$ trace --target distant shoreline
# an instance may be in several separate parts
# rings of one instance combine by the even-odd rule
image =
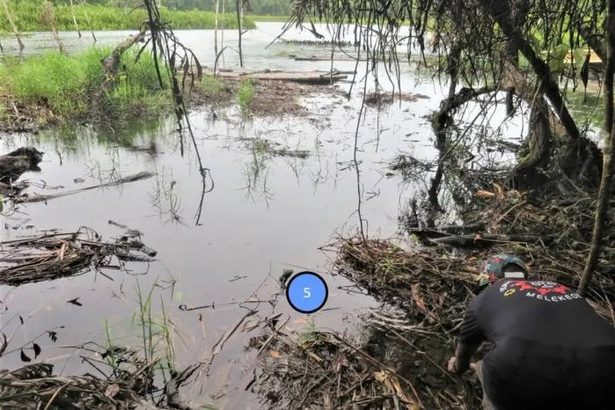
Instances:
[[[138,30],[146,19],[146,12],[142,9],[121,8],[87,4],[80,4],[73,7],[60,5],[47,9],[41,4],[20,4],[10,3],[10,13],[19,33],[50,31],[97,31]],[[190,11],[172,10],[161,6],[161,14],[173,29],[214,29],[216,17],[214,12],[194,10]],[[218,26],[227,29],[237,29],[237,18],[235,14],[227,13],[218,15]],[[254,21],[274,20],[278,17],[257,16],[253,18],[249,16],[244,16],[243,27],[247,29],[252,29],[256,27]],[[5,37],[13,34],[13,30],[9,21],[2,12],[0,19],[0,36]],[[280,17],[282,22],[288,17]]]

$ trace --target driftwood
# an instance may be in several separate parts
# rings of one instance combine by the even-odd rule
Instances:
[[[121,57],[123,54],[125,52],[135,44],[142,41],[145,37],[145,32],[141,31],[136,35],[130,36],[116,47],[112,52],[111,55],[103,59],[101,62],[106,73],[108,77],[116,78],[119,73],[119,71],[121,64]]]
[[[437,238],[432,238],[428,239],[434,244],[461,247],[483,247],[497,244],[512,243],[547,243],[554,239],[551,237],[544,237],[533,235],[515,235],[493,234],[471,234],[469,235],[453,235]]]
[[[38,165],[42,159],[43,153],[32,147],[21,147],[7,154],[0,156],[0,183],[7,184],[11,184],[19,178],[24,173],[28,171],[39,171]]]
[[[16,198],[16,202],[25,203],[42,202],[61,197],[72,195],[86,191],[100,188],[116,186],[124,184],[138,181],[150,178],[156,174],[144,171],[136,174],[121,178],[111,182],[94,185],[78,189],[61,192],[61,193],[45,195],[41,194],[36,194],[29,196],[23,196]]]
[[[318,56],[319,55],[303,56],[294,55],[290,54],[289,58],[295,61],[330,61],[332,60],[338,62],[343,61],[349,61],[353,62],[360,61],[367,61],[368,59],[364,57],[358,58],[353,56],[343,55],[338,55],[331,59],[331,55],[325,56],[324,55]],[[383,61],[379,58],[376,58],[377,61]]]
[[[499,244],[512,243],[550,243],[555,238],[552,236],[545,236],[525,234],[493,234],[476,232],[471,230],[472,226],[476,226],[478,224],[473,224],[467,227],[461,226],[450,227],[448,232],[427,229],[415,230],[410,230],[409,233],[414,235],[420,239],[425,245],[443,245],[456,247],[475,248],[481,248]],[[453,231],[458,234],[453,234]],[[464,234],[463,232],[470,232]]]
[[[274,81],[279,81],[294,82],[308,84],[320,84],[324,85],[346,79],[347,74],[336,71],[331,72],[311,71],[304,71],[300,72],[296,71],[268,70],[256,72],[234,71],[219,70],[216,75],[223,78],[234,79],[248,79]]]

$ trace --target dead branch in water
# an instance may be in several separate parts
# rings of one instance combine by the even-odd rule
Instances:
[[[137,408],[142,409],[156,409],[160,408],[147,398],[155,388],[154,383],[149,371],[153,366],[138,358],[134,350],[111,346],[107,349],[101,348],[87,350],[98,354],[103,357],[113,357],[115,364],[111,365],[82,356],[83,360],[94,368],[102,376],[95,376],[88,373],[77,376],[67,376],[54,374],[52,364],[44,363],[29,364],[12,371],[0,370],[0,407],[5,408],[51,409],[61,408],[114,409],[125,410]],[[101,366],[111,368],[109,376],[101,370]]]
[[[346,338],[332,332],[315,331],[303,333],[288,333],[283,325],[277,329],[267,330],[265,334],[251,340],[250,347],[257,349],[262,368],[246,388],[256,391],[262,398],[267,407],[273,409],[300,408],[374,408],[393,409],[406,408],[410,409],[429,408],[427,404],[439,403],[441,405],[433,408],[457,408],[460,403],[454,400],[443,401],[436,397],[424,402],[413,381],[408,379],[375,355],[370,346],[358,345]]]
[[[26,196],[17,197],[15,200],[16,203],[27,203],[42,202],[87,191],[95,189],[116,186],[122,185],[128,183],[144,180],[150,178],[156,174],[144,171],[139,173],[125,177],[119,179],[111,182],[94,185],[78,189],[63,192],[56,194],[51,194],[47,195],[37,194]]]

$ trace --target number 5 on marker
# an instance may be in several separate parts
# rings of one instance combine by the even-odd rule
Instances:
[[[286,288],[286,296],[288,301],[292,308],[299,312],[307,314],[314,313],[323,307],[327,301],[328,293],[328,288],[323,278],[314,272],[305,271],[297,274],[291,277]]]

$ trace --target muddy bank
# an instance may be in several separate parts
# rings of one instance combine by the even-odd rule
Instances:
[[[95,99],[91,101],[92,105],[87,111],[74,115],[60,114],[47,104],[44,98],[37,102],[26,102],[17,100],[13,95],[0,95],[0,132],[9,133],[19,133],[23,132],[38,133],[42,129],[69,123],[82,124],[91,124],[103,128],[118,128],[118,123],[147,120],[163,114],[169,116],[172,112],[170,100],[160,105],[147,106],[147,102],[141,105],[137,101],[125,110],[108,110],[100,106]],[[341,96],[342,92],[332,86],[307,84],[285,81],[251,80],[255,95],[247,103],[243,113],[249,116],[264,117],[289,116],[306,116],[310,111],[300,103],[303,98],[314,96]],[[221,79],[209,77],[195,83],[186,93],[188,108],[195,111],[207,109],[217,116],[225,116],[224,110],[239,105],[238,94],[242,81],[238,79]]]
[[[445,370],[445,364],[454,348],[455,334],[462,320],[465,308],[477,287],[476,259],[462,255],[448,254],[428,249],[406,250],[388,241],[370,240],[364,243],[361,238],[340,241],[330,249],[338,255],[336,265],[339,273],[348,278],[361,290],[373,296],[383,304],[381,308],[364,314],[359,337],[316,330],[287,335],[283,330],[266,333],[274,342],[259,345],[264,351],[262,372],[257,379],[257,388],[268,405],[277,408],[413,408],[476,408],[480,402],[477,387],[470,374],[459,380]]]
[[[267,330],[262,338],[253,342],[261,354],[262,371],[255,377],[255,389],[267,405],[276,408],[450,408],[471,409],[480,407],[480,384],[470,371],[461,378],[446,372],[446,361],[453,351],[466,306],[479,289],[481,261],[493,253],[514,252],[527,261],[533,278],[558,281],[572,288],[577,288],[589,250],[595,202],[590,195],[564,198],[549,195],[542,197],[498,186],[478,191],[474,201],[463,213],[463,224],[430,229],[416,227],[410,230],[411,238],[400,240],[365,239],[360,236],[340,240],[329,248],[335,257],[337,272],[351,281],[359,292],[367,292],[383,304],[381,308],[363,315],[361,337],[314,329],[303,332],[289,332],[282,326]],[[598,314],[615,324],[612,301],[615,296],[615,283],[610,265],[615,229],[610,227],[605,248],[587,300]],[[479,357],[490,347],[482,346]]]
[[[248,81],[253,89],[253,94],[242,111],[246,116],[251,117],[307,116],[311,111],[300,102],[305,98],[319,96],[325,97],[342,96],[343,92],[334,86],[318,84],[303,84],[291,81],[260,80],[256,79],[244,80],[237,78],[216,78],[209,76],[205,82],[197,83],[189,94],[189,100],[193,109],[208,108],[218,116],[226,115],[222,111],[230,107],[242,104],[238,99],[239,88]]]

